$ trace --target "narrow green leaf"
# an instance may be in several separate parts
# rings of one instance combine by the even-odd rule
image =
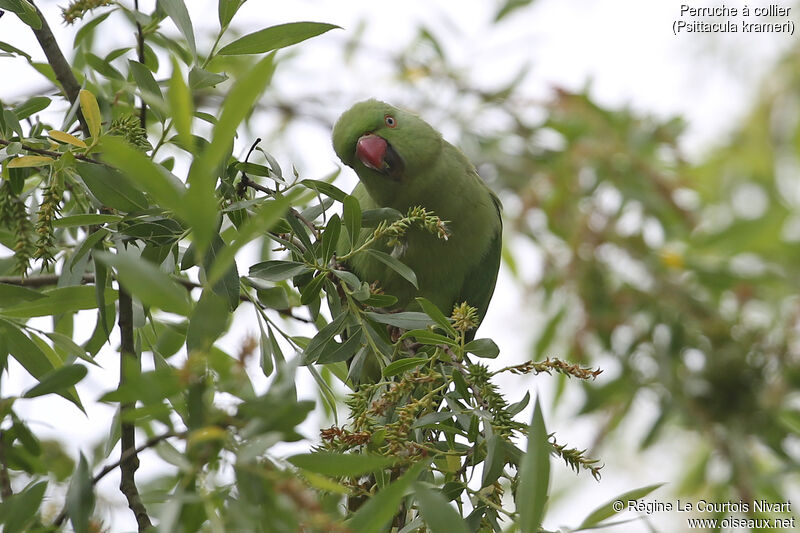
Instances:
[[[36,30],[41,29],[42,23],[34,6],[26,0],[0,0],[0,8],[14,12],[25,24]]]
[[[5,344],[5,348],[25,369],[29,374],[38,379],[54,368],[54,364],[37,345],[28,337],[23,333],[19,326],[14,323],[0,318],[0,338],[2,338]]]
[[[179,187],[178,180],[170,178],[167,170],[154,162],[143,153],[133,148],[120,137],[110,136],[103,139],[102,148],[105,159],[110,163],[123,171],[130,181],[148,193],[161,206],[175,212],[180,216],[187,215],[185,204],[183,200],[185,190]]]
[[[10,54],[18,55],[23,57],[30,63],[32,62],[32,58],[29,54],[22,50],[13,46],[6,42],[0,41],[0,50],[1,50]]]
[[[379,208],[364,210],[362,213],[362,226],[368,228],[376,227],[379,223],[385,221],[390,223],[403,218],[403,214],[392,208]]]
[[[269,281],[280,281],[291,278],[297,275],[303,274],[312,270],[311,268],[302,263],[293,261],[273,260],[263,261],[250,267],[249,276]]]
[[[442,344],[452,346],[457,346],[457,343],[452,339],[433,332],[427,329],[413,329],[408,331],[401,336],[401,339],[410,338],[414,338],[417,342],[428,345],[435,345]]]
[[[315,298],[317,298],[327,276],[325,273],[320,273],[315,277],[305,286],[301,292],[301,305],[308,305],[313,302]]]
[[[116,269],[121,283],[131,294],[147,305],[185,316],[189,314],[191,309],[187,290],[169,277],[169,275],[151,263],[139,257],[126,253],[120,253],[96,252],[94,255],[96,259]]]
[[[229,151],[238,127],[241,122],[252,110],[253,105],[269,83],[275,68],[274,55],[268,55],[257,63],[233,85],[222,105],[222,109],[213,132],[212,140],[207,149],[195,162],[190,173],[190,182],[212,180],[211,171],[217,167],[225,154]],[[213,180],[210,184],[213,188]]]
[[[512,416],[516,415],[524,409],[528,404],[530,400],[530,392],[526,392],[524,396],[521,400],[510,405],[507,407],[506,412]]]
[[[550,475],[550,453],[552,449],[545,426],[540,403],[537,396],[531,422],[528,431],[528,439],[526,453],[522,460],[519,470],[519,482],[515,498],[516,508],[519,515],[519,527],[521,533],[538,533],[543,519],[545,505],[547,501]]]
[[[233,17],[244,2],[246,0],[219,0],[218,7],[218,17],[221,29],[223,30],[228,27]]]
[[[368,248],[364,251],[389,267],[410,283],[416,288],[419,289],[416,275],[413,270],[390,255],[375,249]]]
[[[261,54],[292,45],[339,27],[333,24],[310,22],[295,22],[270,27],[244,36],[226,45],[219,51],[219,55]]]
[[[346,454],[330,452],[299,453],[286,459],[296,467],[316,473],[334,477],[354,477],[384,469],[394,464],[395,458],[362,454]]]
[[[210,72],[196,66],[194,66],[190,71],[188,77],[188,85],[191,90],[197,90],[215,86],[227,80],[228,76],[223,73],[218,73]],[[213,120],[209,120],[212,124],[216,122],[216,118],[213,116]],[[197,116],[201,116],[198,111]]]
[[[90,52],[85,52],[84,54],[87,64],[95,71],[110,80],[121,82],[125,81],[125,78],[120,71],[113,67],[110,62],[95,55]]]
[[[100,132],[102,119],[97,101],[94,95],[90,92],[88,90],[82,89],[79,94],[80,107],[85,120],[89,128],[91,137],[96,138]]]
[[[321,237],[322,243],[322,264],[327,265],[336,249],[340,233],[341,225],[341,221],[338,215],[334,214],[329,220]]]
[[[89,146],[82,140],[72,135],[62,131],[53,129],[48,132],[48,136],[52,139],[67,144],[80,148],[85,149]]]
[[[408,330],[417,330],[425,328],[433,323],[426,313],[415,312],[381,313],[371,312],[367,312],[364,314],[374,321]]]
[[[234,165],[236,169],[251,175],[266,177],[270,176],[270,170],[267,166],[254,163],[250,162],[239,162]]]
[[[527,6],[531,4],[533,0],[506,0],[497,12],[494,19],[495,22],[498,22],[513,12],[520,8]]]
[[[182,145],[191,148],[194,146],[192,131],[193,114],[194,112],[192,95],[184,81],[181,71],[176,60],[173,59],[173,69],[168,88],[168,100],[173,122]]]
[[[450,321],[435,304],[426,299],[421,297],[417,297],[416,300],[424,312],[440,326],[448,335],[455,337],[457,334]]]
[[[380,294],[370,294],[370,296],[362,302],[366,305],[377,308],[390,307],[397,303],[398,299],[392,295]]]
[[[9,159],[6,164],[7,168],[24,168],[46,166],[53,164],[56,160],[48,156],[41,156],[37,155],[33,156],[29,155]]]
[[[404,474],[398,479],[370,498],[353,516],[346,524],[350,530],[361,533],[378,533],[392,518],[396,513],[406,493],[424,469],[428,467],[430,460],[424,460],[415,464]]]
[[[134,60],[128,60],[129,70],[139,90],[142,99],[151,109],[160,123],[164,121],[164,116],[169,110],[166,105],[163,94],[159,85],[155,79],[151,70],[143,64]]]
[[[46,297],[45,295],[38,291],[25,287],[3,283],[0,283],[0,308],[12,307],[23,302],[28,302]]]
[[[485,338],[483,339],[476,339],[467,343],[464,347],[466,352],[471,353],[480,358],[488,358],[492,359],[497,357],[499,354],[499,348],[492,339]]]
[[[345,282],[348,287],[352,290],[357,290],[361,288],[363,283],[354,273],[343,270],[332,270],[331,272],[337,277]]]
[[[205,288],[200,299],[194,308],[190,317],[186,340],[187,350],[191,353],[195,351],[206,352],[222,333],[226,331],[230,315],[228,304],[224,298]]]
[[[327,344],[322,352],[316,360],[316,363],[322,365],[335,363],[347,360],[354,356],[356,352],[364,346],[363,334],[361,328],[357,328],[349,332],[349,338],[341,344],[334,341]]]
[[[278,286],[274,287],[264,288],[257,287],[257,296],[260,303],[268,308],[282,310],[290,308],[289,298],[286,289],[282,286]]]
[[[69,261],[69,268],[73,269],[86,254],[93,248],[102,249],[104,245],[100,244],[103,239],[109,235],[109,231],[103,228],[97,230],[88,234],[83,242],[73,254]],[[100,283],[99,276],[95,275],[95,281],[96,285]]]
[[[146,102],[157,101],[157,105],[163,105],[164,98],[160,87],[155,79],[151,70],[141,63],[133,60],[128,60],[129,68],[136,84],[139,88],[143,98]]]
[[[187,220],[194,229],[196,246],[201,252],[209,245],[217,226],[218,217],[209,215],[217,212],[217,201],[215,191],[215,185],[217,178],[217,170],[226,155],[230,153],[234,136],[242,120],[251,113],[254,104],[269,83],[275,67],[273,55],[269,55],[250,68],[231,88],[222,106],[221,113],[213,131],[212,140],[200,156],[195,158],[189,172],[188,181],[190,186],[186,198],[188,212],[190,216]],[[257,232],[258,228],[252,228],[248,240]],[[233,254],[245,242],[241,242],[238,246],[232,246]],[[222,274],[228,265],[224,265],[223,270],[217,274]],[[267,231],[267,227],[260,230]],[[229,260],[234,260],[232,255]]]
[[[389,377],[402,374],[407,371],[417,367],[427,362],[430,359],[422,357],[411,357],[397,360],[388,365],[383,369],[382,373],[384,377]]]
[[[357,198],[351,195],[347,195],[343,202],[343,218],[345,226],[352,242],[354,246],[358,239],[362,223],[362,212]]]
[[[498,479],[502,472],[506,461],[505,452],[505,448],[502,438],[495,434],[493,434],[486,439],[487,453],[483,466],[483,470],[481,484],[481,488],[491,485]]]
[[[598,526],[601,522],[618,514],[619,510],[615,508],[615,504],[620,501],[626,503],[630,500],[637,500],[643,498],[665,484],[663,483],[657,483],[628,491],[615,497],[592,511],[574,531],[592,529]]]
[[[306,347],[303,356],[303,363],[308,364],[315,361],[322,352],[323,348],[332,340],[334,336],[341,332],[344,327],[347,316],[347,312],[343,312],[328,324],[319,330]]]
[[[424,520],[428,530],[432,533],[471,533],[466,523],[456,510],[448,503],[448,499],[444,497],[440,491],[436,490],[431,490],[421,483],[416,483],[414,486],[415,498],[421,514]]]
[[[314,191],[325,195],[335,200],[343,203],[348,195],[337,187],[324,181],[311,179],[303,179],[300,183],[306,187]]]
[[[40,516],[39,510],[42,504],[47,486],[47,481],[42,481],[28,486],[18,493],[13,495],[2,503],[3,512],[3,529],[4,533],[19,533],[31,531],[33,524]]]
[[[92,476],[87,462],[83,454],[80,452],[80,458],[76,469],[71,478],[66,497],[66,510],[71,522],[75,533],[88,533],[90,530],[90,520],[95,504],[94,486],[92,480]]]
[[[93,286],[83,285],[85,286],[71,286],[54,288],[42,291],[43,298],[19,303],[4,310],[3,314],[8,317],[26,318],[40,316],[48,316],[56,314],[73,313],[80,310],[93,309],[97,307],[95,295],[95,290]],[[112,301],[116,300],[116,291],[109,288],[105,292],[108,300]]]
[[[22,395],[26,398],[32,398],[53,393],[66,394],[69,388],[81,381],[87,375],[87,368],[82,365],[73,364],[56,368],[42,376],[38,384],[32,387]]]
[[[193,56],[196,57],[197,53],[194,33],[189,13],[183,0],[157,0],[160,6],[174,22],[185,39]]]
[[[113,223],[121,221],[123,217],[119,215],[103,214],[84,214],[67,216],[54,220],[53,225],[58,228],[69,227],[85,226],[100,225],[108,223]]]
[[[114,169],[104,166],[87,163],[78,161],[76,167],[81,179],[94,197],[105,206],[113,208],[125,213],[143,210],[148,208],[148,201],[142,192],[128,180],[126,176]]]
[[[50,98],[42,96],[35,96],[14,107],[14,112],[18,120],[22,120],[47,108],[51,102]]]
[[[74,357],[79,358],[93,365],[98,366],[94,359],[87,355],[86,351],[74,342],[70,337],[58,332],[45,332],[45,335],[53,341],[54,347],[62,350],[67,357]]]
[[[212,285],[212,290],[219,296],[225,299],[229,310],[234,311],[240,302],[240,280],[236,263],[232,262],[221,278]],[[206,272],[211,271],[216,263],[218,257],[223,254],[227,246],[224,241],[219,235],[215,235],[210,247],[206,254],[203,265]]]
[[[260,331],[260,351],[261,353],[260,364],[263,374],[268,378],[274,370],[275,365],[273,360],[272,351],[272,343],[264,329],[261,319],[257,318]]]
[[[250,216],[238,229],[238,233],[231,243],[224,248],[217,254],[213,265],[207,274],[208,282],[214,284],[229,270],[234,263],[235,255],[242,247],[270,230],[277,221],[281,218],[292,201],[296,198],[296,194],[292,193],[288,196],[278,198],[274,200],[265,201],[259,206],[254,215]]]
[[[64,362],[57,352],[41,337],[33,333],[30,333],[30,338],[45,355],[55,368],[61,368],[64,364]],[[79,409],[85,413],[82,403],[74,386],[69,386],[62,390],[56,390],[54,392],[76,405]],[[38,379],[43,379],[52,372],[51,372]]]
[[[96,27],[106,19],[108,18],[113,11],[108,11],[86,23],[81,26],[76,33],[73,43],[73,48],[77,48],[80,43],[92,35]]]

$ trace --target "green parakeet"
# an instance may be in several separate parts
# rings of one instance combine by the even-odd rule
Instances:
[[[446,222],[449,237],[445,240],[421,228],[413,227],[407,234],[406,247],[400,249],[398,259],[412,269],[417,277],[419,290],[383,263],[368,254],[357,254],[350,262],[352,269],[365,282],[377,281],[386,293],[398,297],[397,308],[406,309],[414,305],[416,296],[426,297],[449,316],[454,306],[464,301],[479,310],[479,320],[484,317],[495,287],[501,254],[501,208],[499,200],[482,181],[475,168],[461,151],[443,139],[441,134],[416,115],[372,98],[356,104],[340,117],[333,129],[333,147],[342,162],[354,169],[361,183],[352,192],[363,210],[389,206],[404,214],[413,206],[425,207]],[[387,253],[393,252],[382,242],[375,245]],[[361,243],[370,233],[362,232]]]

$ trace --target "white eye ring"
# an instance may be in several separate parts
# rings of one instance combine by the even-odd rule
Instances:
[[[389,115],[385,115],[384,119],[387,127],[392,128],[396,127],[397,123],[396,119],[393,116]]]

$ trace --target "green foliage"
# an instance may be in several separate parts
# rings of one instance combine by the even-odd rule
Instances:
[[[122,3],[75,1],[62,10],[66,23],[77,23],[93,10],[106,7],[125,15],[138,40],[131,47],[100,57],[97,42],[111,12],[103,13],[78,28],[73,69],[86,83],[63,108],[59,127],[48,124],[55,99],[37,95],[3,110],[0,131],[2,143],[2,242],[15,259],[0,263],[0,356],[13,359],[38,381],[18,397],[4,397],[2,415],[10,429],[0,433],[3,502],[0,517],[4,530],[63,529],[68,520],[75,531],[92,531],[102,526],[94,488],[101,478],[119,467],[123,478],[121,488],[142,531],[155,521],[161,530],[382,531],[390,523],[409,528],[426,524],[435,531],[499,530],[504,522],[531,523],[527,512],[504,507],[503,493],[535,485],[536,523],[541,522],[549,476],[529,468],[516,442],[530,434],[540,470],[552,454],[567,456],[546,433],[538,403],[534,427],[513,420],[530,395],[510,405],[493,381],[495,374],[477,360],[497,357],[499,350],[491,339],[466,340],[479,321],[475,309],[463,304],[450,317],[422,298],[416,311],[391,309],[398,299],[348,270],[347,260],[369,253],[416,287],[416,274],[399,258],[372,248],[378,242],[401,250],[412,226],[445,240],[450,236],[444,221],[420,205],[403,214],[387,208],[363,212],[357,200],[332,183],[337,174],[321,179],[285,175],[275,158],[255,143],[244,161],[234,155],[235,138],[244,139],[254,104],[268,90],[281,61],[274,51],[339,28],[330,24],[306,22],[280,24],[239,38],[218,48],[242,2],[219,1],[220,32],[209,50],[197,37],[185,2],[161,1],[153,13],[136,11]],[[121,383],[102,392],[99,401],[119,408],[95,462],[54,452],[52,464],[39,459],[42,444],[15,411],[15,403],[56,394],[84,409],[79,391],[99,351],[113,351],[112,331],[120,332]],[[323,429],[316,449],[280,460],[273,447],[302,439],[298,429],[315,404],[297,397],[296,365],[311,373],[328,413],[348,407],[350,423]],[[238,353],[227,353],[220,342],[241,304],[254,312],[260,336],[240,339]],[[136,483],[130,460],[151,447],[171,466],[149,484]],[[56,517],[44,517],[42,502],[47,485],[60,485],[66,496]],[[75,342],[74,314],[87,311],[97,316],[93,335],[82,343]],[[243,270],[237,251],[264,240],[261,259]],[[39,18],[24,1],[3,4],[32,26]],[[257,360],[270,385],[259,392],[248,371]],[[72,74],[56,62],[50,67],[59,84],[68,87]],[[43,331],[29,319],[53,316],[53,331]],[[162,78],[159,56],[170,56],[171,75]],[[297,335],[292,322],[308,323],[312,336]],[[181,37],[168,37],[161,27],[169,18]],[[107,454],[119,440],[123,449],[118,463]],[[471,472],[484,465],[480,486],[470,482]],[[231,77],[221,71],[235,59],[240,67]],[[594,464],[578,452],[574,464]],[[226,94],[220,103],[208,104],[211,95]],[[371,232],[364,243],[357,238],[364,227]],[[264,160],[249,161],[256,146]],[[142,360],[153,360],[152,369],[142,371]]]
[[[378,241],[401,251],[410,227],[448,239],[446,223],[422,205],[403,213],[390,209],[365,210],[327,176],[316,180],[281,168],[267,143],[242,158],[239,144],[250,144],[249,122],[259,99],[273,91],[273,74],[293,58],[276,52],[339,27],[314,21],[279,24],[238,38],[229,29],[243,0],[219,0],[219,31],[210,47],[193,26],[189,2],[169,0],[147,14],[123,2],[74,1],[62,10],[65,22],[79,23],[71,66],[33,64],[29,52],[1,42],[3,53],[23,57],[53,83],[46,96],[32,95],[0,108],[0,344],[2,369],[12,359],[37,381],[18,395],[0,397],[0,522],[4,531],[61,530],[100,530],[104,512],[96,503],[96,482],[115,469],[134,474],[109,453],[122,440],[124,460],[151,448],[170,466],[149,482],[122,488],[138,518],[144,512],[164,531],[501,531],[540,531],[558,495],[550,494],[551,456],[561,457],[570,468],[599,479],[600,463],[548,433],[538,396],[529,425],[515,419],[531,402],[530,392],[509,399],[497,385],[499,374],[555,374],[558,403],[568,377],[585,391],[581,414],[603,414],[602,434],[612,436],[644,389],[658,397],[660,413],[639,443],[642,450],[669,441],[670,427],[695,431],[701,443],[677,490],[689,495],[780,500],[796,477],[796,460],[784,448],[800,419],[791,395],[800,385],[797,363],[798,204],[779,156],[796,158],[800,144],[797,117],[773,124],[800,89],[796,56],[780,66],[782,85],[765,94],[731,142],[697,165],[685,162],[678,148],[681,120],[664,121],[599,106],[588,93],[557,92],[537,109],[546,118],[533,120],[521,84],[526,70],[503,87],[475,90],[461,68],[452,68],[433,31],[424,27],[397,63],[397,83],[420,96],[417,107],[428,105],[419,77],[438,95],[457,89],[480,110],[454,108],[448,117],[490,185],[508,198],[509,240],[526,239],[542,251],[544,276],[525,287],[524,257],[507,247],[504,262],[541,312],[528,361],[495,370],[499,349],[491,338],[470,339],[479,317],[467,304],[446,311],[421,298],[411,310],[392,309],[398,299],[347,269],[348,259],[368,253],[416,287],[416,274],[398,256],[371,248]],[[83,410],[89,373],[99,352],[119,349],[124,379],[93,396],[119,409],[97,454],[73,457],[57,443],[40,440],[19,413],[18,402],[66,400]],[[316,403],[297,397],[297,372],[309,372],[317,385],[320,415],[336,422],[322,431],[312,450],[287,457],[278,444],[297,443]],[[624,493],[586,516],[576,531],[616,523],[613,500],[643,498],[659,487],[652,485]],[[105,54],[100,41],[112,12],[132,29],[130,47]],[[44,27],[30,1],[0,1],[0,5],[35,30]],[[246,313],[258,335],[221,343],[233,319]],[[499,1],[494,17],[500,25],[532,2]],[[79,342],[74,325],[76,313],[95,318],[93,333]],[[597,381],[596,361],[611,355],[620,369]],[[59,92],[73,72],[82,81],[74,102]],[[484,114],[505,117],[504,128],[474,128]],[[307,115],[299,98],[284,105],[288,121]],[[723,479],[709,475],[712,456],[729,466]],[[260,245],[260,256],[247,265],[239,252]],[[372,232],[362,246],[356,238],[366,227]],[[44,329],[37,317],[52,317],[52,326]],[[98,7],[106,11],[82,23]]]

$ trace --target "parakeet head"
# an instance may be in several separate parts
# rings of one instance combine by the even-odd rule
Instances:
[[[333,130],[333,141],[334,149],[341,160],[354,169],[367,188],[384,187],[392,182],[402,185],[415,177],[438,156],[443,142],[440,134],[416,115],[377,100],[371,99],[356,104],[341,115]]]

